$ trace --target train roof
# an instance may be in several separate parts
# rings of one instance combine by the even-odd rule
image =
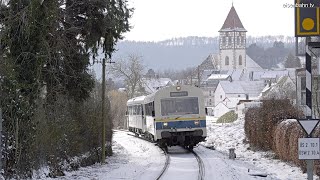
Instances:
[[[154,101],[154,97],[160,93],[168,91],[176,91],[177,86],[180,86],[181,90],[182,91],[186,91],[184,90],[191,91],[189,90],[203,92],[201,88],[189,85],[171,85],[173,86],[168,86],[164,88],[160,89],[157,91],[153,93],[146,96],[144,101],[146,102],[150,102]]]
[[[139,97],[135,97],[131,99],[130,98],[127,102],[127,105],[139,104],[143,103],[146,96],[137,96]]]

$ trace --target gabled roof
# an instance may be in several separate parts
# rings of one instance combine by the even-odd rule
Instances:
[[[249,95],[250,99],[255,98],[253,97],[258,97],[264,88],[265,87],[263,79],[262,81],[240,81],[240,83],[244,91]]]
[[[247,55],[246,56],[246,67],[247,71],[264,70],[263,69],[263,68],[259,65],[251,58]]]
[[[222,27],[219,32],[222,31],[234,31],[232,30],[241,31],[245,31],[246,33],[246,29],[243,26],[239,17],[233,5],[232,6]]]
[[[245,92],[242,87],[239,81],[235,81],[231,82],[227,81],[221,81],[219,82],[222,88],[226,94],[245,94]]]

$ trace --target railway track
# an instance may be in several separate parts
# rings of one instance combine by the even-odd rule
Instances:
[[[204,164],[202,160],[198,154],[192,150],[189,150],[194,156],[196,159],[198,163],[198,180],[204,180],[205,174],[205,168]],[[161,172],[156,180],[159,180],[164,177],[163,176],[169,167],[170,163],[170,154],[168,153],[163,149],[164,152],[166,156],[166,161],[164,166]]]
[[[192,150],[189,151],[192,153],[193,153],[197,160],[199,169],[198,180],[204,180],[205,174],[205,167],[203,162],[199,155]]]
[[[196,159],[198,164],[198,180],[204,180],[205,174],[205,168],[204,164],[202,160],[198,154],[192,150],[187,150],[192,153]],[[159,180],[163,178],[170,166],[170,162],[171,158],[170,157],[170,153],[168,152],[163,148],[161,148],[165,155],[166,159],[165,163],[159,175],[156,179],[157,180]],[[147,141],[151,143],[155,143],[151,141],[150,140],[143,137],[141,137],[131,133],[126,133],[129,135],[143,140]]]
[[[166,160],[165,164],[158,177],[156,180],[160,180],[161,178],[168,168],[170,163],[170,157],[168,153],[167,153],[165,149],[162,149],[166,156]]]

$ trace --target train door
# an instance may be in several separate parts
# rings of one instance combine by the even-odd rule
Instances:
[[[141,109],[142,113],[141,111],[142,121],[142,131],[145,132],[146,130],[146,116],[145,111],[146,113],[145,108],[146,110],[145,105],[142,104],[141,107]]]

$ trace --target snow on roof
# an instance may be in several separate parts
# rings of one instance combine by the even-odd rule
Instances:
[[[128,100],[127,103],[128,104],[135,104],[135,101],[137,103],[141,103],[145,98],[147,96],[137,96],[139,97],[135,97],[133,98]]]
[[[240,83],[242,87],[245,92],[245,93],[249,94],[250,100],[251,98],[252,97],[258,97],[260,93],[261,93],[265,86],[264,83],[264,81],[240,81]]]
[[[236,69],[235,71],[234,69],[231,75],[233,81],[237,81],[241,80],[241,77],[243,73],[243,70],[241,69]]]
[[[208,76],[209,78],[212,73],[212,70],[204,70],[201,77],[202,77],[203,82],[204,81],[208,80]]]
[[[253,73],[253,77],[252,78],[253,80],[270,79],[277,79],[283,76],[288,76],[289,74],[291,78],[294,78],[295,76],[295,70],[291,69],[286,69],[282,70],[269,70],[255,71],[251,72]]]
[[[266,85],[261,92],[264,93],[270,90],[272,86]]]
[[[148,79],[150,78],[144,78],[143,81],[143,85],[146,91],[151,94],[152,93],[156,91],[160,88],[170,85],[173,85],[173,83],[170,78],[154,78]]]
[[[264,73],[260,78],[264,79],[268,79],[273,78],[273,79],[280,78],[282,76],[288,75],[290,73],[286,70],[281,70],[279,71],[265,71]]]
[[[246,69],[249,71],[259,70],[263,70],[263,68],[259,65],[252,59],[247,55],[246,56]]]
[[[231,77],[227,74],[211,74],[208,78],[207,80],[215,80],[228,79],[226,78]]]
[[[226,94],[245,94],[245,92],[242,87],[239,81],[235,81],[231,82],[227,81],[220,81],[220,84]]]

